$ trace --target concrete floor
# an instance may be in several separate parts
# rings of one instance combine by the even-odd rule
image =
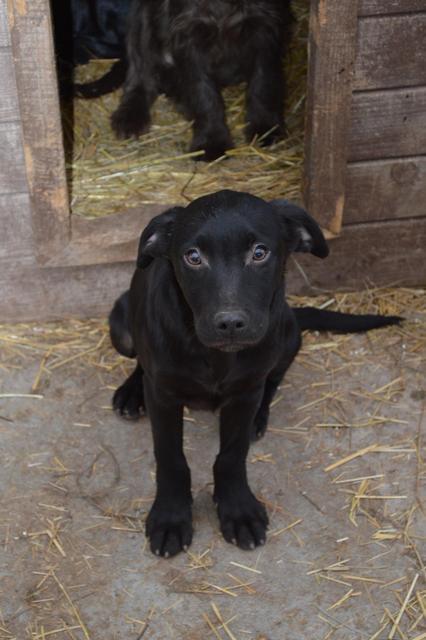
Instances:
[[[89,640],[204,639],[264,640],[426,638],[426,548],[424,439],[426,383],[426,324],[420,323],[358,336],[306,336],[304,348],[288,375],[277,398],[267,436],[250,450],[248,467],[252,488],[268,507],[271,523],[266,547],[247,553],[223,542],[212,501],[211,468],[218,446],[217,417],[203,413],[188,413],[185,436],[187,457],[193,473],[195,536],[189,552],[168,560],[154,558],[147,547],[142,526],[154,492],[154,468],[148,419],[133,423],[118,419],[110,409],[111,394],[130,366],[109,348],[104,324],[96,321],[0,328],[0,487],[0,639],[82,639]],[[324,469],[356,452],[361,454],[329,471]],[[17,397],[13,394],[32,394],[32,387],[40,397]]]

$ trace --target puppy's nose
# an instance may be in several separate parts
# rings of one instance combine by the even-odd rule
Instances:
[[[223,337],[237,336],[238,334],[246,329],[248,322],[248,318],[245,312],[240,310],[235,310],[231,311],[225,311],[216,313],[214,317],[214,323],[217,330]]]

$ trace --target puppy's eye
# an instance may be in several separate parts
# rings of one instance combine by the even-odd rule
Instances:
[[[263,244],[259,244],[254,247],[252,255],[252,259],[255,261],[259,262],[264,260],[269,256],[270,252],[268,248],[264,245]]]
[[[189,250],[184,254],[184,259],[187,264],[191,266],[200,266],[202,262],[201,256],[198,250],[194,248]]]

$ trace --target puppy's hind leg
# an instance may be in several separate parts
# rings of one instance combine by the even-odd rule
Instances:
[[[128,419],[137,420],[144,411],[143,370],[139,363],[138,363],[134,371],[124,383],[118,388],[114,394],[112,403],[115,411],[120,415]],[[130,358],[134,358],[136,354],[134,348],[128,321],[129,292],[125,291],[116,301],[109,317],[110,335],[112,344],[120,354]]]
[[[264,392],[261,404],[256,414],[252,427],[250,440],[253,442],[258,440],[264,436],[266,432],[268,423],[270,408],[270,404],[283,377],[284,373],[280,371],[279,373],[272,372],[268,377],[265,384]]]
[[[112,402],[114,411],[126,419],[131,420],[137,420],[145,411],[143,380],[143,369],[138,363],[136,368],[123,384],[115,391]]]

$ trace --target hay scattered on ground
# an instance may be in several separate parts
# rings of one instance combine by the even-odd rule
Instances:
[[[273,410],[279,416],[279,402],[284,403],[283,425],[270,429],[271,451],[250,450],[249,465],[267,465],[273,474],[290,439],[302,444],[305,469],[319,466],[323,471],[323,490],[334,496],[336,508],[344,514],[336,531],[333,516],[323,508],[321,491],[308,483],[299,487],[297,477],[289,478],[289,486],[280,505],[278,496],[258,495],[272,516],[267,547],[254,555],[237,555],[225,566],[217,567],[215,549],[221,538],[217,530],[207,548],[192,548],[185,558],[165,564],[163,577],[178,606],[182,599],[197,598],[200,626],[194,636],[241,640],[251,636],[237,606],[247,598],[262,602],[269,565],[261,560],[270,550],[269,562],[287,562],[286,548],[294,545],[300,552],[300,574],[320,587],[322,599],[313,598],[305,617],[307,628],[316,617],[326,626],[321,640],[358,637],[368,640],[426,640],[426,576],[423,527],[426,505],[422,491],[426,469],[425,442],[421,429],[426,403],[426,326],[425,291],[420,289],[376,289],[368,291],[317,298],[291,298],[294,305],[310,304],[348,312],[377,312],[405,315],[408,322],[359,337],[330,334],[320,336],[307,332],[302,350],[276,398]],[[7,502],[0,528],[0,547],[11,556],[28,543],[36,570],[27,572],[33,584],[22,608],[33,615],[25,634],[15,635],[15,618],[3,619],[0,605],[0,638],[38,640],[52,637],[94,640],[98,636],[86,604],[94,590],[102,596],[103,584],[98,581],[99,562],[111,562],[118,536],[140,535],[143,546],[143,521],[152,498],[150,485],[142,496],[126,489],[130,477],[123,475],[107,447],[100,447],[98,453],[89,450],[86,465],[70,467],[70,461],[56,451],[28,452],[25,460],[44,474],[48,472],[50,496],[36,499],[31,523],[16,525],[23,501]],[[41,324],[0,325],[0,362],[1,392],[0,429],[14,429],[13,397],[27,396],[21,402],[42,405],[55,376],[62,371],[99,378],[99,389],[112,389],[128,368],[128,361],[117,356],[109,344],[105,320],[74,321]],[[127,604],[135,602],[135,617],[126,616],[123,634],[133,640],[151,636],[168,613],[173,626],[173,609],[147,608],[124,589],[122,595]],[[311,547],[306,532],[318,513],[328,542],[323,553]],[[30,366],[34,373],[31,389],[11,386],[21,370]],[[298,492],[296,504],[309,504],[308,516],[287,509],[290,490]],[[71,530],[69,511],[84,515],[80,527]],[[75,430],[93,429],[82,412],[81,421],[72,423]],[[70,487],[80,489],[78,509],[73,505]],[[198,416],[187,414],[187,419],[201,428]],[[371,385],[371,372],[377,372],[378,384]],[[360,403],[365,419],[356,421]],[[364,372],[368,370],[370,383],[366,389]],[[99,489],[116,489],[108,496]],[[76,469],[82,473],[73,484]]]
[[[266,199],[285,196],[297,200],[300,196],[303,147],[304,112],[306,87],[308,12],[309,0],[296,0],[294,10],[297,20],[290,54],[286,62],[288,82],[288,97],[285,112],[289,137],[270,148],[263,148],[256,142],[248,144],[244,136],[245,117],[244,86],[233,87],[225,90],[224,94],[227,110],[227,119],[236,147],[228,152],[225,157],[210,164],[194,161],[188,152],[191,135],[191,124],[178,114],[169,100],[162,96],[157,100],[153,110],[153,123],[149,132],[136,140],[118,141],[112,132],[109,119],[118,103],[120,91],[95,100],[74,100],[74,128],[69,112],[64,112],[65,138],[68,153],[72,147],[72,156],[67,163],[72,213],[87,217],[102,216],[145,204],[184,204],[201,195],[224,188],[248,191]],[[77,69],[77,80],[81,82],[98,77],[112,64],[107,61],[94,61]]]

